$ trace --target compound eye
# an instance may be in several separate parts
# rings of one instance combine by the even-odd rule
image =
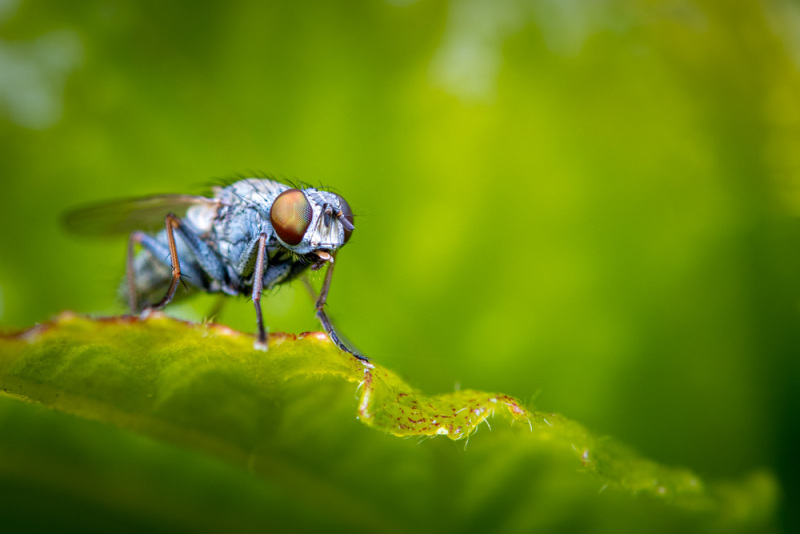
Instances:
[[[342,196],[337,195],[342,216],[349,224],[349,228],[345,224],[344,233],[344,244],[350,239],[354,228],[354,217],[351,209],[349,205]]]
[[[280,194],[274,201],[270,210],[270,221],[278,237],[286,244],[292,246],[299,244],[302,240],[312,220],[313,212],[311,205],[301,190],[295,189],[289,189]]]

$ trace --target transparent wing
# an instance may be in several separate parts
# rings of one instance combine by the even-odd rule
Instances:
[[[67,230],[76,234],[96,236],[108,236],[126,234],[136,231],[152,232],[164,227],[166,215],[170,212],[182,217],[190,206],[201,204],[218,205],[218,200],[201,196],[174,194],[166,194],[139,198],[114,200],[98,204],[85,206],[64,213],[61,221]]]

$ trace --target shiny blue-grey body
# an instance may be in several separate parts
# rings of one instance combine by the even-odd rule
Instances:
[[[314,211],[312,222],[302,242],[295,246],[289,246],[279,240],[272,227],[269,214],[271,206],[279,194],[290,187],[274,180],[250,178],[238,181],[229,186],[214,188],[215,197],[189,207],[182,221],[183,231],[175,231],[175,242],[183,280],[190,291],[178,291],[174,297],[184,296],[196,290],[212,293],[222,292],[231,295],[250,295],[253,288],[257,247],[261,234],[267,235],[266,265],[262,279],[263,288],[268,289],[292,280],[312,266],[319,264],[320,258],[315,252],[321,250],[333,252],[344,244],[344,230],[336,219],[324,224],[323,206],[327,203],[338,205],[338,195],[310,188],[304,189]],[[166,229],[154,235],[139,233],[138,238],[144,249],[137,254],[133,263],[133,277],[138,303],[153,303],[159,299],[172,278],[170,257]]]
[[[332,277],[336,253],[349,239],[354,229],[353,213],[344,198],[335,193],[309,188],[297,189],[270,179],[247,178],[223,187],[214,188],[212,197],[175,194],[109,202],[73,211],[65,215],[64,224],[77,233],[96,235],[113,235],[130,232],[126,280],[122,291],[134,312],[162,309],[175,299],[197,291],[249,296],[254,302],[258,332],[255,347],[266,350],[267,337],[260,304],[263,291],[292,280],[309,268],[315,270],[327,266],[325,277],[315,305],[316,316],[335,345],[363,361],[368,359],[346,345],[336,332],[324,309]],[[163,221],[164,229],[151,233],[142,230],[157,220]],[[178,291],[181,282],[190,291]]]

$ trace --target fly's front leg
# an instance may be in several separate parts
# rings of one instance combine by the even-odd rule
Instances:
[[[335,253],[330,255],[328,260],[328,265],[324,281],[315,305],[316,315],[326,333],[333,342],[339,349],[351,354],[362,361],[369,361],[369,358],[348,347],[339,336],[324,309],[328,294],[332,278],[335,261]],[[308,286],[313,296],[313,289],[309,284]]]
[[[258,339],[255,346],[259,349],[266,350],[267,346],[266,332],[263,321],[261,305],[260,301],[263,289],[263,279],[266,266],[266,253],[267,235],[262,233],[258,238],[257,247],[256,263],[255,264],[252,297],[256,312],[258,331]]]

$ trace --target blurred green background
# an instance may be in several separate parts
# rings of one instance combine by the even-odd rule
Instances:
[[[800,476],[794,458],[797,446],[800,261],[800,4],[786,0],[756,1],[393,0],[278,2],[40,1],[0,0],[0,326],[6,330],[27,327],[66,309],[107,315],[124,312],[115,294],[123,272],[125,238],[95,241],[66,234],[59,225],[59,214],[79,204],[105,199],[169,192],[200,193],[219,180],[257,172],[334,187],[357,212],[355,236],[340,255],[328,304],[341,329],[365,352],[430,394],[463,387],[502,391],[618,438],[658,462],[689,467],[707,478],[736,478],[760,467],[772,468],[782,480],[787,525]],[[300,285],[279,290],[265,300],[266,322],[273,331],[317,330],[310,300]],[[251,303],[232,298],[218,320],[249,332],[256,328]],[[213,307],[214,299],[202,297],[167,310],[199,320]]]

